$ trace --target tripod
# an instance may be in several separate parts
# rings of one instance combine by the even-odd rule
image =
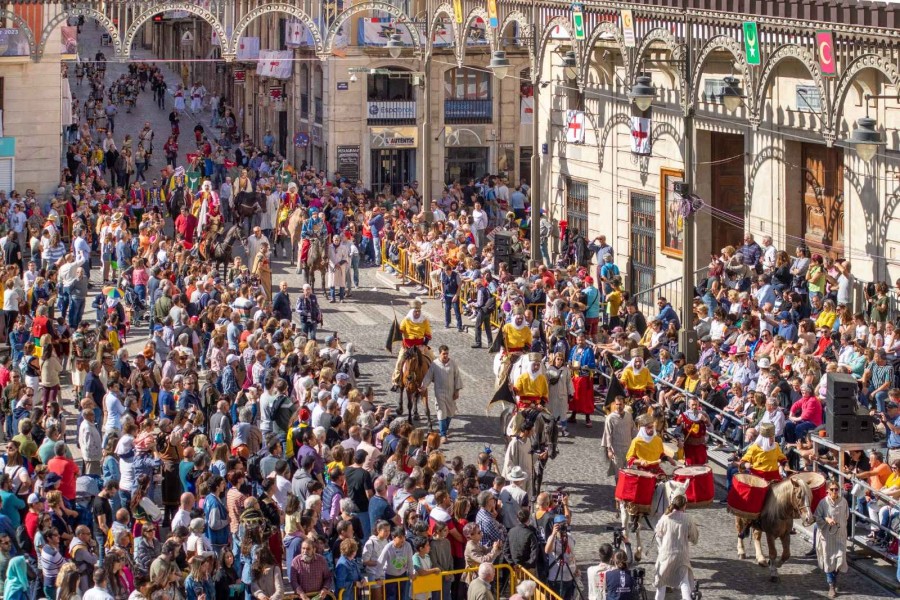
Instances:
[[[578,600],[584,600],[583,594],[578,584],[579,581],[566,559],[566,554],[569,544],[568,531],[563,529],[559,534],[559,539],[560,551],[556,561],[558,580],[555,585],[557,593],[565,600],[569,600],[570,596],[566,596],[564,588],[566,582],[564,577],[564,573],[568,573],[572,583],[573,589],[573,595],[577,594]]]

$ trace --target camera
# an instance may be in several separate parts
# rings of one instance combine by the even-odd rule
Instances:
[[[624,530],[622,527],[615,525],[608,525],[604,527],[604,532],[613,532],[613,542],[612,544],[615,550],[620,550],[624,541]]]
[[[551,498],[553,503],[560,504],[564,498],[568,498],[569,494],[563,487],[560,487],[551,493]]]
[[[631,570],[631,575],[637,587],[643,587],[646,572],[644,568],[640,567],[636,567]]]

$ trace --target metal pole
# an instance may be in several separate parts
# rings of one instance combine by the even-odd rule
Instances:
[[[531,202],[530,236],[531,260],[538,262],[542,261],[540,245],[541,193],[540,170],[539,102],[540,77],[539,72],[541,67],[536,58],[534,72],[531,74],[533,93],[532,153],[530,167],[530,184]],[[536,20],[534,20],[534,39],[535,57],[539,57],[539,39],[537,31]],[[537,13],[533,7],[533,14]]]
[[[699,355],[696,332],[693,326],[692,306],[694,297],[693,269],[696,261],[695,234],[695,219],[693,215],[684,218],[683,238],[682,309],[682,327],[679,338],[679,348],[685,355],[687,363],[695,363]],[[684,181],[687,185],[689,193],[693,193],[694,169],[694,137],[693,106],[684,106],[683,131]],[[691,66],[692,36],[691,26],[685,18],[686,46],[684,68],[687,75],[686,80],[689,86],[693,85],[690,79],[692,73]]]
[[[423,172],[420,177],[422,181],[423,208],[426,222],[430,223],[433,219],[432,204],[432,144],[431,121],[431,52],[425,55],[424,70],[424,90],[423,94],[424,110],[424,118],[422,124],[422,142],[421,146],[423,154]]]

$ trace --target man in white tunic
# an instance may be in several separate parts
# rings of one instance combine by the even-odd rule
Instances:
[[[564,437],[568,436],[567,418],[569,401],[573,398],[574,391],[571,373],[566,363],[566,357],[561,351],[549,356],[546,373],[549,389],[549,398],[547,407],[553,419],[558,421],[560,428],[560,434]]]
[[[637,429],[631,412],[625,410],[625,404],[623,396],[617,396],[613,402],[611,411],[605,420],[603,434],[601,440],[601,448],[605,449],[608,462],[608,475],[617,477],[618,471],[626,466],[626,455],[632,441],[637,433]]]
[[[835,482],[829,480],[827,497],[818,503],[815,513],[815,519],[819,533],[816,537],[816,550],[819,568],[824,571],[829,588],[828,596],[833,599],[837,594],[836,578],[838,573],[844,573],[848,571],[847,555],[847,521],[849,517],[849,507],[841,492],[839,485]]]
[[[513,435],[506,448],[502,473],[507,479],[516,467],[520,467],[526,473],[527,477],[522,486],[528,493],[531,498],[540,490],[533,490],[534,461],[536,456],[540,459],[546,458],[546,452],[542,455],[536,455],[532,452],[534,423],[533,419],[526,419],[519,422],[511,421],[510,426],[513,430]]]
[[[328,259],[327,284],[330,289],[330,302],[334,303],[336,298],[335,291],[336,287],[339,288],[339,294],[340,302],[344,301],[346,274],[350,261],[350,257],[348,245],[343,243],[339,234],[332,236],[332,243],[328,247]]]
[[[438,359],[432,362],[422,382],[421,392],[425,394],[429,385],[434,384],[434,392],[440,436],[441,434],[442,442],[447,442],[449,427],[451,420],[457,413],[457,402],[460,392],[463,388],[462,378],[458,366],[450,357],[448,345],[440,345]]]
[[[655,531],[658,547],[655,584],[656,592],[656,600],[665,600],[667,587],[680,589],[682,600],[691,600],[694,583],[693,571],[690,562],[690,544],[696,545],[699,539],[699,531],[694,521],[684,510],[687,502],[685,496],[679,494],[672,501],[666,514],[658,522]]]

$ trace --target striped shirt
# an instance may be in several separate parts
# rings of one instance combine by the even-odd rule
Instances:
[[[40,557],[39,566],[43,574],[43,586],[54,587],[57,576],[62,566],[66,561],[58,549],[52,548],[49,544],[45,544],[41,550]]]
[[[887,364],[880,366],[876,363],[872,362],[869,367],[871,374],[870,384],[873,389],[877,389],[886,383],[890,382],[893,376],[893,369],[891,365]]]

